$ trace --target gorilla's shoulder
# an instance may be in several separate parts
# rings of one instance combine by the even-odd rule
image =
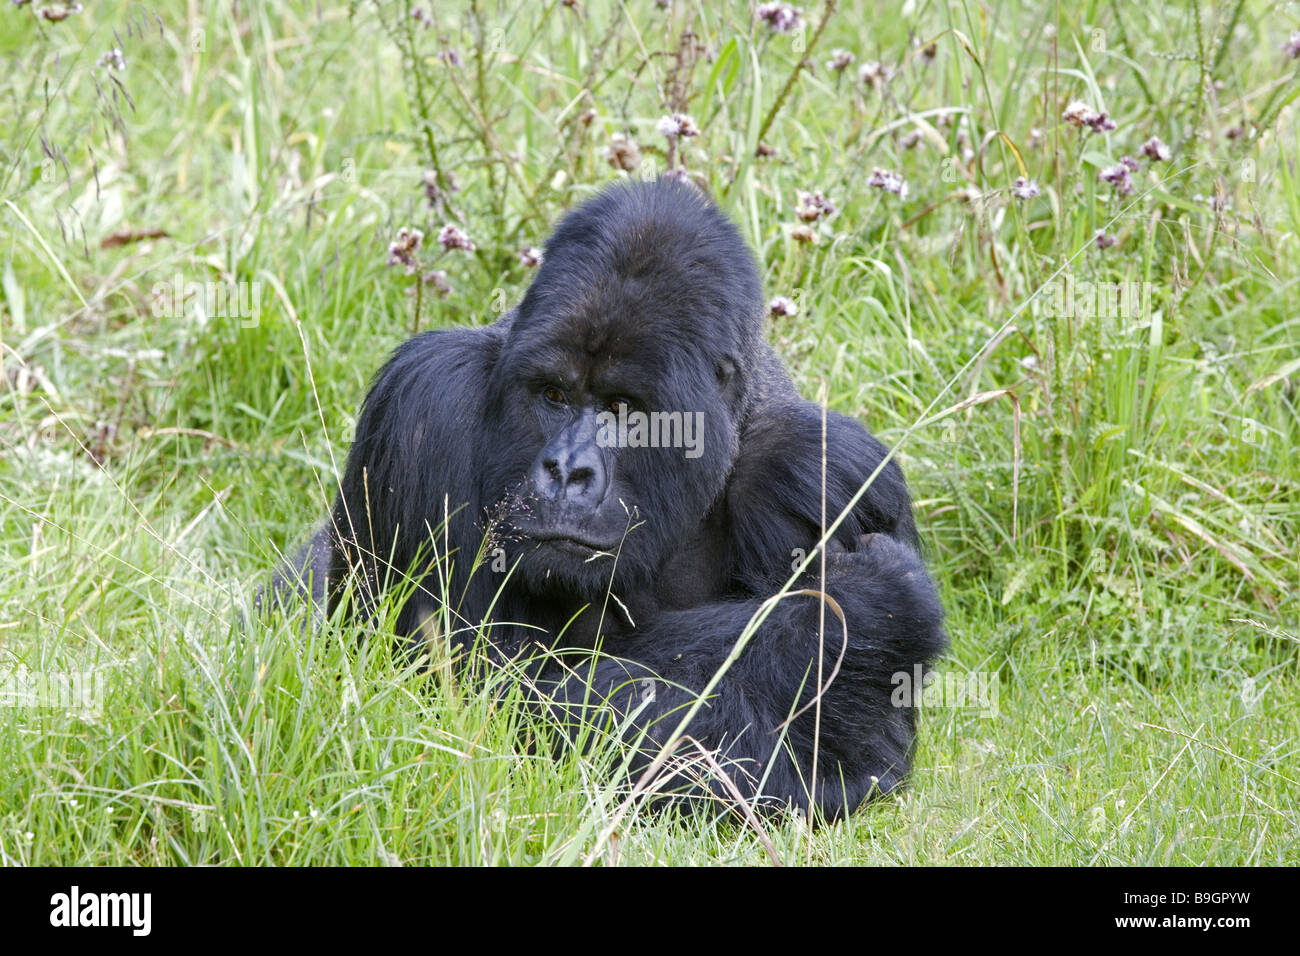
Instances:
[[[427,375],[431,373],[446,374],[463,370],[478,371],[491,365],[499,353],[514,315],[514,310],[497,322],[487,326],[451,327],[426,331],[407,339],[395,349],[376,377],[376,386],[387,380],[404,378],[412,374]]]
[[[469,455],[450,453],[480,431],[485,405],[484,381],[489,377],[506,335],[503,321],[487,326],[446,328],[422,332],[399,345],[376,375],[362,408],[350,461],[374,473],[382,474],[392,487],[426,481],[430,476],[411,463],[438,458],[446,462],[459,462],[468,467]],[[464,477],[457,471],[455,481]]]

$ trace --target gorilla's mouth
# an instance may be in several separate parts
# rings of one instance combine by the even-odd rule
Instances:
[[[579,550],[583,552],[598,552],[615,553],[618,548],[618,542],[602,542],[585,536],[575,531],[550,529],[526,532],[528,540],[538,545],[547,544],[569,550]]]

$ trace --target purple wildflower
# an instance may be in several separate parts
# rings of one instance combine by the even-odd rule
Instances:
[[[666,170],[662,175],[663,179],[680,183],[686,185],[695,186],[686,167],[680,165],[674,168]]]
[[[868,187],[880,188],[888,192],[898,195],[900,199],[905,199],[909,193],[909,188],[902,176],[895,172],[883,170],[877,166],[865,182]]]
[[[1017,198],[1022,200],[1026,200],[1040,195],[1040,189],[1036,182],[1023,176],[1016,179],[1011,189],[1012,194]]]
[[[437,242],[446,250],[461,250],[467,252],[475,252],[476,246],[464,231],[454,225],[448,224],[443,226],[438,235]]]
[[[656,125],[657,131],[666,138],[673,140],[679,137],[688,138],[698,136],[700,131],[693,118],[686,114],[677,113],[670,116],[663,116]]]
[[[823,217],[830,217],[836,210],[835,204],[820,191],[807,192],[803,191],[797,191],[797,205],[794,213],[799,219],[805,222],[814,222]]]
[[[758,5],[757,12],[758,18],[766,23],[771,31],[781,33],[786,33],[797,29],[802,26],[803,20],[802,12],[788,3],[770,2]]]
[[[769,314],[775,318],[790,317],[798,314],[799,310],[796,302],[785,296],[776,296],[768,302]]]
[[[387,266],[402,265],[409,274],[418,271],[419,263],[416,255],[421,247],[423,239],[423,234],[421,230],[414,228],[402,227],[388,248]]]
[[[432,285],[439,296],[444,298],[450,295],[454,290],[448,281],[447,274],[444,270],[435,270],[421,276],[421,283]]]
[[[1110,132],[1117,129],[1117,125],[1109,116],[1107,112],[1094,110],[1087,104],[1076,99],[1068,104],[1062,115],[1065,122],[1080,128],[1086,126],[1096,133]]]
[[[1129,167],[1122,162],[1102,169],[1099,173],[1098,180],[1106,182],[1113,186],[1120,195],[1129,195],[1134,190]]]
[[[1076,100],[1070,102],[1066,107],[1062,115],[1064,121],[1074,126],[1081,127],[1085,124],[1086,120],[1093,112],[1089,106],[1081,101]]]
[[[1153,136],[1146,141],[1142,147],[1142,151],[1145,156],[1154,161],[1168,162],[1171,158],[1171,150],[1165,143],[1158,138]]]
[[[848,68],[856,59],[855,54],[849,51],[838,48],[832,51],[831,59],[826,62],[827,69],[834,72],[841,72]]]
[[[885,64],[872,60],[863,63],[858,72],[858,78],[861,83],[872,88],[887,84],[893,75],[893,69]]]
[[[1109,118],[1108,113],[1104,111],[1100,111],[1092,114],[1085,119],[1085,124],[1089,126],[1094,132],[1101,133],[1113,131],[1117,129],[1117,124]]]

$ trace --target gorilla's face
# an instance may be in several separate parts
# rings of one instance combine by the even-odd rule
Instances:
[[[504,467],[485,476],[484,501],[496,501],[494,536],[511,557],[525,586],[537,593],[565,593],[589,599],[605,591],[615,573],[621,585],[639,584],[651,577],[674,546],[694,533],[722,492],[736,453],[745,386],[742,369],[758,333],[758,284],[752,260],[733,226],[685,191],[670,208],[648,207],[610,229],[591,231],[566,219],[548,246],[546,261],[511,323],[492,374],[489,409],[512,448],[496,450]],[[581,211],[589,218],[601,211],[590,204]],[[700,228],[702,215],[716,236]]]

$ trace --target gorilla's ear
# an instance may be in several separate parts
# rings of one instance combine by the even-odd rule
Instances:
[[[737,368],[735,361],[730,355],[724,355],[718,361],[715,369],[719,385],[724,392],[730,392],[732,385],[732,380],[734,379]]]
[[[715,371],[720,390],[727,404],[734,409],[738,406],[743,388],[743,376],[739,374],[737,362],[731,355],[724,355],[716,362]]]

